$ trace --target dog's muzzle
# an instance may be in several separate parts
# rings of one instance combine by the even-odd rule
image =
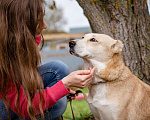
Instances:
[[[70,41],[69,44],[70,49],[70,53],[72,54],[76,51],[74,51],[74,48],[76,44],[76,42],[74,41]]]
[[[69,44],[70,49],[71,48],[75,46],[76,44],[76,42],[74,41],[70,41]]]

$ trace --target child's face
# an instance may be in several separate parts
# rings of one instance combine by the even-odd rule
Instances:
[[[35,38],[39,38],[37,37],[41,36],[43,29],[46,29],[47,27],[47,25],[44,19],[43,22],[43,23],[41,27],[37,28],[37,29],[36,33]]]
[[[41,36],[43,29],[46,29],[47,27],[47,25],[44,19],[44,17],[41,19],[43,19],[43,23],[41,25],[40,23],[38,24],[35,36],[35,38],[37,38]],[[45,15],[45,11],[43,7],[43,12]],[[40,16],[40,15],[39,14],[39,16]]]

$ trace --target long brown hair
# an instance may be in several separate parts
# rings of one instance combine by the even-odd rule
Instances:
[[[28,101],[27,109],[30,117],[31,119],[35,119],[35,115],[34,110],[36,109],[32,107],[32,100],[38,88],[40,92],[40,103],[39,107],[43,117],[44,117],[41,104],[42,99],[42,95],[43,83],[41,78],[38,72],[38,66],[40,63],[41,58],[40,57],[39,49],[36,43],[35,36],[37,30],[37,26],[42,26],[43,22],[43,0],[0,0],[0,91],[2,95],[2,98],[8,111],[10,117],[10,111],[11,107],[6,96],[6,94],[10,91],[12,87],[9,88],[8,86],[11,82],[11,85],[15,84],[17,90],[16,101],[16,105],[15,105],[17,112],[18,115],[21,114],[17,108],[18,106],[19,108],[19,92],[20,86],[21,84],[23,88],[26,93]]]

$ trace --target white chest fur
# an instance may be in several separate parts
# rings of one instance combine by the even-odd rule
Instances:
[[[116,120],[117,118],[118,104],[112,101],[108,100],[107,100],[106,96],[107,88],[106,90],[106,85],[105,83],[101,83],[96,85],[91,85],[88,87],[89,91],[88,99],[87,100],[89,104],[90,108],[96,119],[97,120]],[[87,69],[90,67],[91,67],[95,66],[96,68],[95,75],[94,76],[93,83],[95,83],[101,81],[102,81],[96,74],[98,74],[100,71],[101,70],[105,68],[106,67],[106,63],[100,63],[96,61],[92,61],[92,59],[90,62],[85,60],[84,63],[84,68]]]
[[[90,108],[92,112],[97,119],[104,120],[116,120],[117,118],[118,104],[115,102],[108,100],[107,101],[106,94],[106,87],[105,83],[101,83],[101,84],[89,86],[88,89],[89,87],[89,93],[87,101],[88,101]]]

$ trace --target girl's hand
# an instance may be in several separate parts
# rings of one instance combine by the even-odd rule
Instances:
[[[95,67],[91,69],[90,67],[89,70],[81,70],[75,71],[69,74],[69,75],[62,79],[63,84],[67,87],[65,88],[69,88],[68,89],[72,87],[75,87],[83,89],[85,88],[91,83],[95,69]]]
[[[70,92],[67,96],[67,100],[70,101],[75,99],[77,95],[78,96],[78,94],[76,94],[76,92],[72,90],[70,90]]]

